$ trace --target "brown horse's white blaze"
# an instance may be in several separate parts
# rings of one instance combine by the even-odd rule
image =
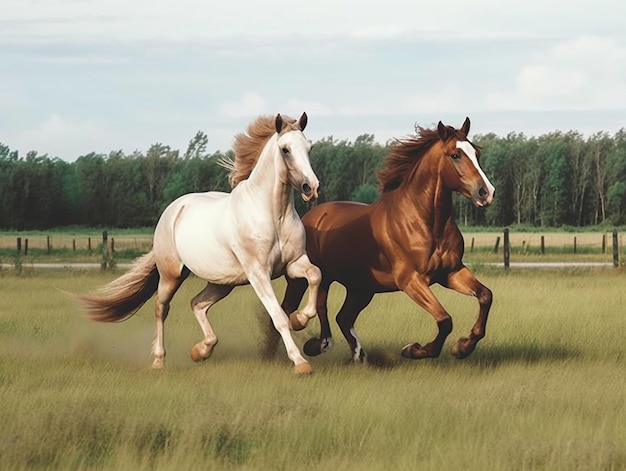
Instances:
[[[381,191],[380,199],[371,205],[342,201],[329,202],[314,207],[302,219],[306,232],[307,251],[312,263],[320,268],[322,277],[317,297],[317,310],[320,323],[320,336],[306,341],[303,351],[308,355],[318,355],[333,346],[327,303],[330,286],[336,281],[346,288],[346,297],[335,319],[348,343],[354,362],[365,362],[367,357],[354,326],[361,311],[368,306],[375,294],[401,290],[433,317],[437,324],[437,336],[424,345],[413,341],[401,350],[404,357],[418,359],[438,356],[453,327],[452,318],[429,287],[435,283],[476,298],[479,305],[478,317],[468,336],[460,338],[452,347],[452,355],[461,359],[472,353],[479,340],[483,338],[492,301],[492,293],[463,265],[464,240],[454,218],[452,193],[457,192],[469,199],[478,207],[485,207],[492,203],[496,191],[479,164],[480,150],[468,140],[470,122],[468,117],[459,130],[439,122],[436,129],[416,128],[417,135],[397,142],[392,146],[378,175]],[[297,309],[307,287],[304,282],[287,277],[287,287],[282,305],[288,315]]]
[[[457,141],[456,145],[458,149],[464,152],[476,169],[482,180],[482,184],[478,185],[473,193],[471,198],[474,204],[478,207],[482,207],[490,205],[492,202],[494,197],[495,189],[487,177],[479,164],[476,151],[473,145],[468,141]]]

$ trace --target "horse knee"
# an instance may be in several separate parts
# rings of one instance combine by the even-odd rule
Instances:
[[[313,265],[311,265],[311,267],[307,270],[307,274],[309,285],[318,285],[321,283],[322,277],[321,271],[317,266]]]
[[[491,290],[487,287],[483,286],[477,296],[478,301],[481,306],[485,306],[490,307],[492,303],[493,299],[493,295]]]

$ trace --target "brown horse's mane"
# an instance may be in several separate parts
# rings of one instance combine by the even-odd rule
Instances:
[[[257,162],[266,144],[276,131],[276,116],[262,115],[249,124],[245,132],[239,133],[235,136],[233,144],[234,159],[228,158],[227,157],[220,159],[219,164],[229,171],[229,181],[232,188],[236,187],[241,181],[245,180],[249,177]],[[299,127],[296,120],[285,115],[281,115],[284,124],[281,133],[290,130],[297,130]]]
[[[385,158],[383,168],[379,170],[376,174],[379,184],[379,190],[382,193],[398,188],[413,168],[421,162],[421,157],[426,154],[430,147],[440,140],[439,134],[437,129],[428,129],[415,125],[416,135],[401,139],[396,139]],[[465,135],[451,126],[446,126],[450,137],[454,136],[458,139],[468,139]]]

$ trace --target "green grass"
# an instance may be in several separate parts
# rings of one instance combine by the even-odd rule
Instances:
[[[468,360],[456,361],[447,352],[450,342],[469,331],[477,315],[476,300],[435,287],[436,294],[453,316],[456,326],[440,358],[415,362],[399,358],[400,349],[409,342],[430,340],[435,332],[434,320],[400,293],[379,295],[356,322],[364,347],[379,366],[351,365],[348,349],[333,321],[336,345],[330,352],[311,360],[315,373],[309,377],[295,377],[283,348],[273,360],[261,360],[263,312],[250,287],[239,288],[212,309],[210,319],[220,339],[212,359],[195,365],[187,354],[202,334],[188,307],[189,299],[204,286],[200,279],[190,278],[176,295],[166,327],[167,368],[159,372],[148,369],[153,331],[152,301],[130,320],[117,324],[99,324],[83,318],[75,302],[61,291],[89,292],[113,278],[113,273],[34,271],[18,278],[9,271],[0,271],[0,425],[0,469],[37,469],[178,470],[185,469],[386,470],[390,469],[539,470],[626,470],[626,410],[624,404],[626,354],[624,350],[626,275],[622,270],[500,270],[480,268],[478,277],[492,289],[495,297],[486,337]],[[299,345],[318,330],[316,323],[294,336]],[[341,301],[341,288],[331,292],[330,309],[335,313]],[[280,298],[284,283],[275,283]]]

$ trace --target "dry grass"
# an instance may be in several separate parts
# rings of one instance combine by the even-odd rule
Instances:
[[[626,469],[625,352],[622,341],[626,330],[624,274],[621,270],[525,271],[482,270],[479,277],[494,290],[495,298],[486,338],[470,358],[458,362],[445,352],[439,359],[413,362],[399,358],[400,347],[411,341],[427,341],[434,333],[434,322],[401,293],[378,296],[356,324],[365,347],[382,363],[380,367],[351,365],[347,348],[336,327],[336,346],[331,352],[313,359],[314,375],[297,379],[283,351],[272,361],[260,360],[261,336],[259,305],[249,288],[239,288],[212,310],[210,318],[221,341],[213,357],[202,364],[193,364],[187,354],[201,335],[187,303],[202,286],[202,281],[190,278],[176,298],[166,329],[167,367],[159,373],[148,369],[153,326],[151,303],[126,323],[102,325],[82,318],[75,304],[58,289],[85,293],[111,279],[111,273],[32,273],[30,277],[16,277],[0,271],[0,392],[3,398],[0,407],[0,458],[3,469],[137,469],[141,470],[220,469],[373,469],[557,470]],[[455,318],[455,328],[450,340],[469,331],[477,313],[476,301],[436,287],[436,293]],[[341,289],[333,289],[330,310],[335,311],[341,301]],[[317,329],[313,325],[295,337],[300,345]]]

